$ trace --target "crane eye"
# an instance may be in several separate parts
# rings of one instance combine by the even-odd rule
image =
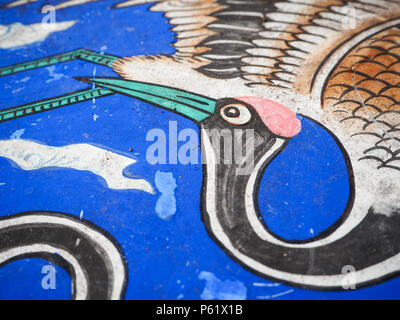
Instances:
[[[243,125],[249,122],[251,118],[251,114],[247,106],[244,105],[239,103],[233,103],[223,106],[220,110],[220,114],[224,120],[231,124],[236,125]]]

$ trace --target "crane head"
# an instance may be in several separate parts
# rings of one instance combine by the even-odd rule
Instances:
[[[283,138],[291,138],[301,131],[301,121],[296,117],[296,113],[289,108],[277,102],[263,98],[253,97],[241,97],[221,99],[215,99],[179,89],[148,83],[117,78],[85,78],[79,77],[78,80],[109,89],[121,94],[127,95],[141,100],[161,108],[177,113],[190,119],[200,124],[204,127],[229,128],[254,128],[265,129],[273,135]]]

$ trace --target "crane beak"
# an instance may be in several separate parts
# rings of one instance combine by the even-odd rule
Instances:
[[[200,122],[213,114],[216,106],[216,100],[210,98],[185,91],[164,86],[142,82],[126,80],[118,78],[104,78],[76,77],[77,80],[87,83],[92,84],[94,83],[97,87],[101,87],[138,99],[156,106],[176,113],[186,117],[195,122]]]

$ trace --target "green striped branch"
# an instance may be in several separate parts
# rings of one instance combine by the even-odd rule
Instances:
[[[54,109],[65,106],[84,101],[91,100],[91,99],[110,95],[116,92],[106,89],[94,88],[96,89],[88,89],[49,99],[44,100],[19,106],[6,109],[0,110],[0,122],[4,122],[10,120],[16,119],[21,117],[38,113]]]

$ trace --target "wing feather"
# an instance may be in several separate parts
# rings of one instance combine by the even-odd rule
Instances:
[[[305,82],[310,81],[317,61],[322,61],[324,57],[345,34],[349,36],[357,30],[349,30],[342,28],[353,11],[360,25],[369,19],[384,19],[392,12],[400,12],[400,0],[231,0],[129,0],[114,4],[113,9],[151,3],[150,11],[163,12],[172,26],[171,31],[176,33],[176,41],[172,44],[176,49],[175,58],[202,62],[193,66],[196,70],[207,76],[219,79],[243,78],[248,86],[263,85],[297,89],[306,87]],[[67,0],[59,3],[55,8],[62,8],[97,0]],[[17,0],[7,4],[8,7],[30,3],[37,0]]]
[[[362,21],[369,18],[370,13],[380,14],[399,4],[399,0],[382,0],[378,2],[373,0],[284,0],[280,1],[258,0],[162,0],[155,3],[149,10],[156,11],[163,11],[173,26],[172,31],[176,32],[177,41],[173,44],[176,49],[175,56],[200,59],[203,63],[196,69],[207,76],[219,79],[231,79],[241,77],[249,86],[258,85],[275,86],[294,89],[300,78],[304,88],[304,76],[310,81],[310,73],[305,75],[304,68],[316,65],[313,59],[320,61],[324,58],[316,53],[323,48],[329,48],[329,43],[334,44],[334,39],[339,39],[348,30],[343,30],[343,24],[352,10],[356,10],[356,18]],[[130,0],[117,5],[119,7],[147,0]]]

